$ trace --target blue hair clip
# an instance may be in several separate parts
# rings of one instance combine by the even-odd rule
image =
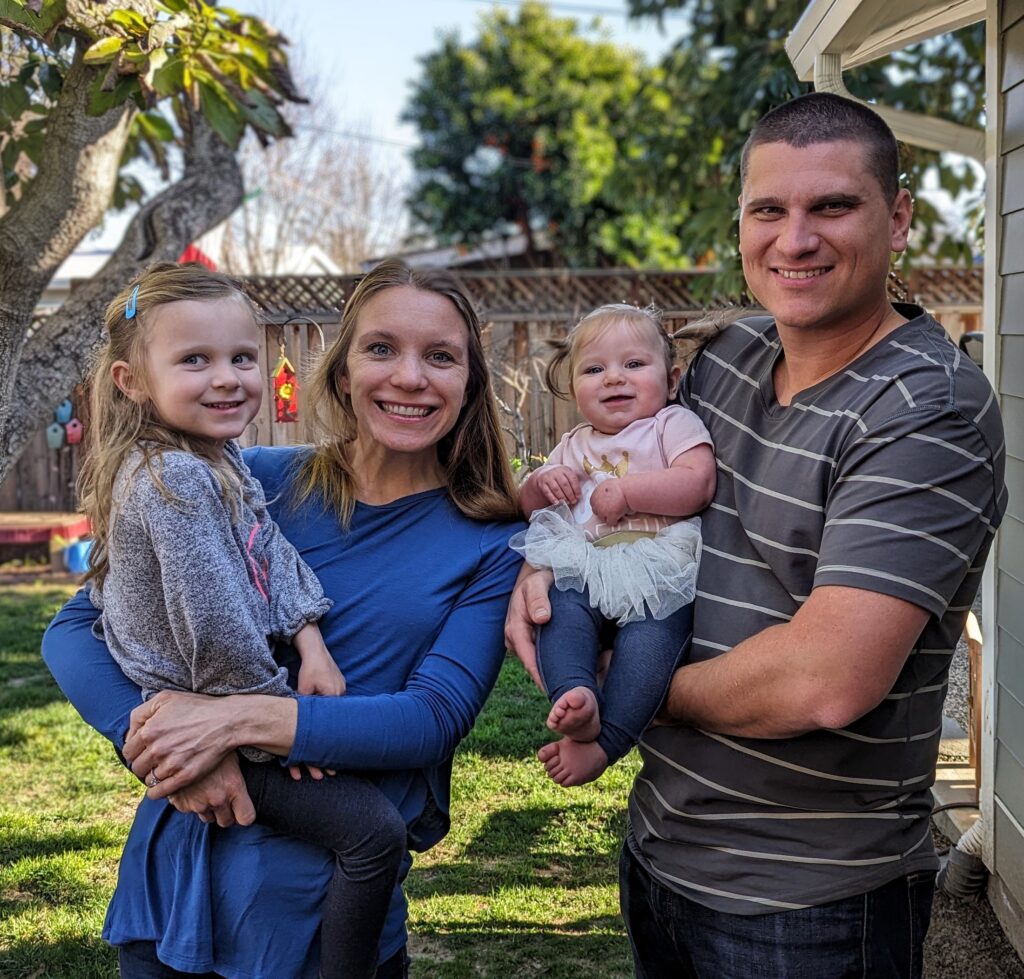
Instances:
[[[138,283],[132,290],[126,305],[125,314],[125,318],[129,320],[135,316],[137,307],[137,298],[140,287]]]

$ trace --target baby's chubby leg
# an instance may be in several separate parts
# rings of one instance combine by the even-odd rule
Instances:
[[[547,718],[547,726],[552,730],[578,741],[587,742],[593,741],[599,734],[601,727],[600,712],[597,698],[593,690],[584,686],[579,686],[568,691],[556,700]]]
[[[553,704],[547,719],[547,726],[552,730],[578,741],[593,741],[601,729],[599,698],[597,690],[597,662],[601,647],[601,637],[606,624],[599,611],[590,606],[588,592],[562,591],[553,586],[548,594],[551,602],[551,620],[538,630],[537,643],[538,664],[542,678]]]
[[[608,766],[608,756],[596,741],[581,742],[565,738],[559,741],[542,747],[538,752],[538,758],[544,766],[549,776],[560,785],[568,787],[585,784],[598,778]]]

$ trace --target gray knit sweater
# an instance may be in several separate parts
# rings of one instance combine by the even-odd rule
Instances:
[[[250,474],[234,441],[227,443],[226,453],[241,475],[243,491],[234,524],[213,471],[204,460],[183,451],[164,451],[160,478],[177,503],[162,496],[139,452],[133,453],[123,465],[115,483],[109,549],[109,571],[101,588],[91,588],[92,603],[103,612],[94,628],[126,675],[141,687],[147,698],[162,688],[211,694],[252,693],[291,695],[286,671],[275,662],[270,642],[290,639],[304,624],[319,619],[331,606],[316,578],[268,515],[262,488]]]

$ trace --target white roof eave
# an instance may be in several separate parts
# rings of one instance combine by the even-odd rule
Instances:
[[[816,91],[830,91],[853,98],[843,83],[843,69],[865,63],[928,38],[952,31],[985,18],[986,0],[851,0],[811,0],[787,40],[786,51],[801,81],[813,81]],[[880,104],[871,105],[883,117],[899,140],[938,151],[952,151],[973,157],[983,163],[985,159],[985,136],[982,130],[927,116],[905,112]]]
[[[786,50],[801,81],[813,80],[815,59],[823,53],[841,54],[844,69],[865,63],[928,38],[959,29],[984,18],[986,0],[872,0],[811,0],[787,40]]]

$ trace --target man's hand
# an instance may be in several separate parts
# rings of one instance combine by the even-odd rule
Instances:
[[[129,733],[122,754],[131,765],[133,773],[148,786],[147,795],[153,799],[164,798],[183,789],[212,772],[235,747],[232,731],[236,728],[232,697],[212,697],[190,693],[162,691],[132,711]]]
[[[576,474],[571,468],[561,465],[544,466],[529,478],[540,491],[549,504],[564,502],[571,506],[579,500],[579,480]]]
[[[611,478],[602,481],[595,489],[591,495],[590,504],[594,513],[605,525],[614,526],[629,512],[629,507],[621,480],[617,478]]]
[[[524,563],[511,597],[505,623],[505,640],[508,647],[513,651],[538,687],[544,690],[537,665],[536,652],[534,641],[534,626],[546,624],[551,614],[548,592],[553,581],[552,572],[543,569],[539,570]]]
[[[196,814],[201,821],[208,823],[215,822],[219,826],[225,828],[235,824],[250,825],[255,819],[256,814],[239,767],[237,756],[232,752],[225,757],[220,764],[209,773],[185,788],[168,796],[168,800],[179,812]]]

